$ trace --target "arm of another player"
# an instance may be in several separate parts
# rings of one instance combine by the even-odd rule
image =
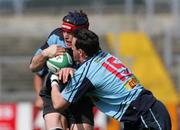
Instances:
[[[40,98],[39,93],[43,85],[43,79],[37,74],[35,74],[34,77],[34,87],[35,93],[36,95],[34,104],[35,106],[36,107],[40,109],[42,109],[43,102],[42,101],[41,96]]]
[[[61,94],[59,90],[59,83],[58,85],[59,81],[58,76],[54,74],[51,76],[51,89],[52,87],[51,91],[51,95],[54,108],[61,111],[65,110],[70,104],[70,103],[65,100]]]
[[[63,54],[65,51],[65,49],[57,45],[52,45],[42,51],[40,54],[34,56],[32,59],[31,63],[29,67],[32,72],[36,72],[40,70],[45,64],[48,58],[50,58],[54,57],[58,55],[63,55]]]

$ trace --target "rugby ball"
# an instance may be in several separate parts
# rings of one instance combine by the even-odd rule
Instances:
[[[48,68],[51,72],[55,73],[62,68],[67,67],[73,66],[71,65],[73,64],[71,56],[70,57],[69,53],[65,52],[64,55],[60,55],[52,58],[49,58],[46,62],[46,64]]]

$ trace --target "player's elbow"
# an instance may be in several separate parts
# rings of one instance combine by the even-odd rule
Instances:
[[[59,111],[63,111],[68,107],[65,107],[61,105],[54,103],[53,104],[54,109]]]
[[[37,71],[41,70],[42,67],[44,67],[38,64],[36,64],[32,62],[31,63],[29,66],[29,69],[33,72],[39,72]]]
[[[29,67],[29,69],[33,72],[37,72],[37,69],[32,65],[34,64],[30,64]]]
[[[63,111],[64,110],[62,106],[56,103],[53,103],[53,106],[55,110],[58,110]]]
[[[64,110],[68,108],[70,103],[66,102],[68,101],[62,100],[64,101],[58,100],[54,101],[53,102],[53,106],[55,110],[63,111]]]

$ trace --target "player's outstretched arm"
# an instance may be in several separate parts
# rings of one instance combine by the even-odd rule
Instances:
[[[59,90],[59,83],[58,85],[59,81],[58,76],[54,74],[51,76],[51,89],[52,87],[51,93],[53,105],[56,110],[58,110],[62,111],[67,108],[70,104],[70,103],[65,100],[62,96]]]

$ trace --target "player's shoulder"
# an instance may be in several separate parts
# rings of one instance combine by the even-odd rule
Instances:
[[[61,39],[63,39],[63,32],[61,28],[57,28],[55,29],[50,33],[49,37],[53,36],[51,35],[56,35],[57,36]]]

